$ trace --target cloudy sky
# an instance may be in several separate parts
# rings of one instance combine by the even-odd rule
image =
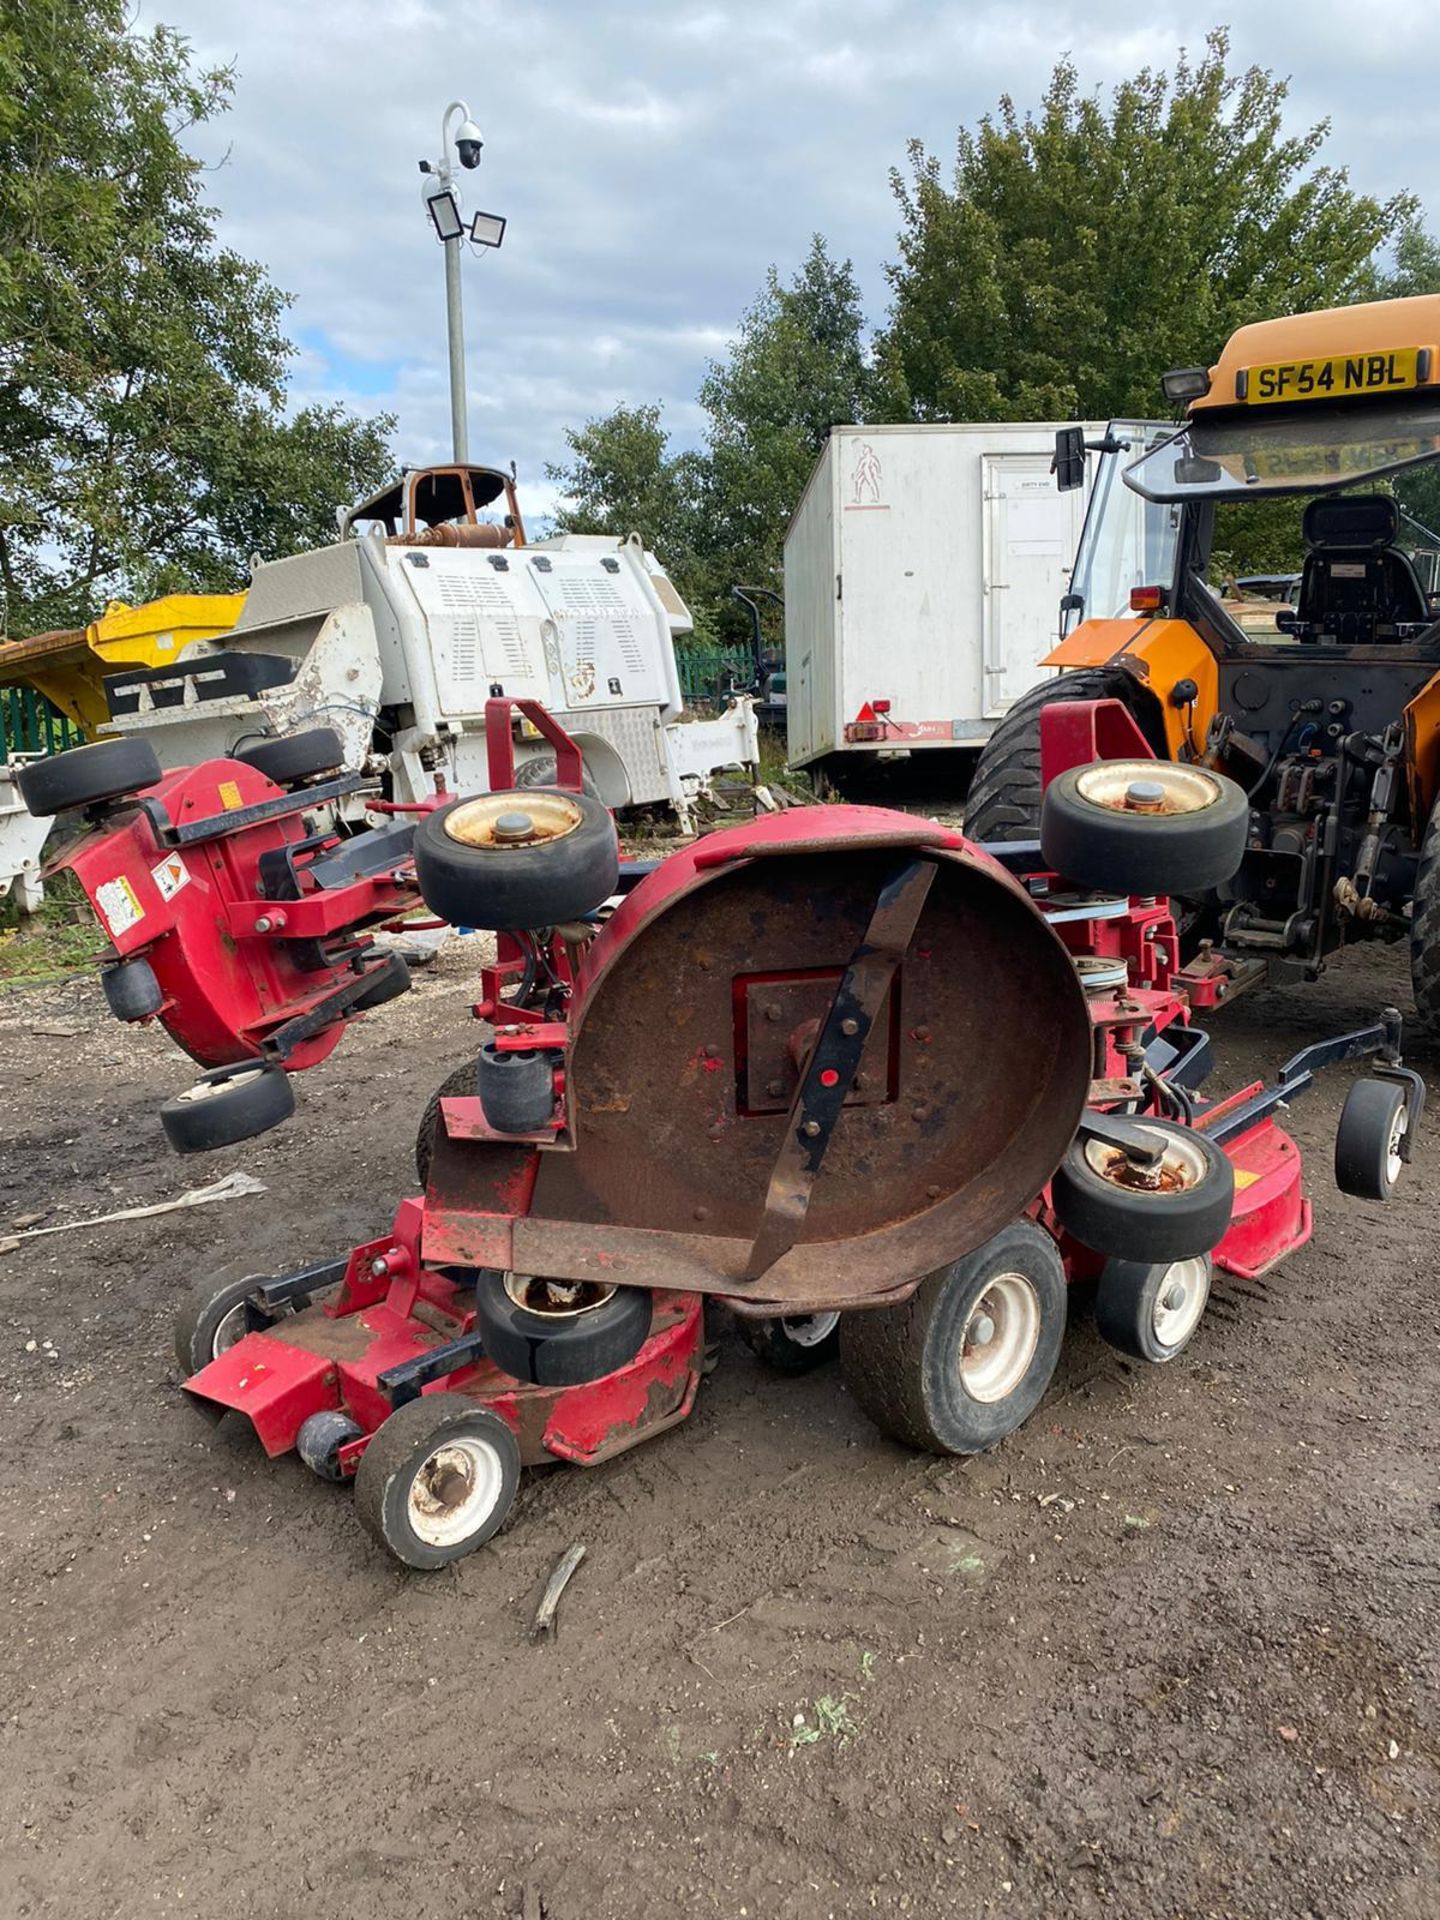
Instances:
[[[418,160],[438,153],[440,113],[461,94],[487,138],[482,169],[464,177],[468,208],[505,213],[511,223],[502,251],[464,259],[473,455],[518,463],[532,512],[550,503],[543,465],[564,456],[563,430],[622,402],[663,401],[677,439],[695,437],[697,382],[774,261],[788,275],[817,229],[855,263],[872,321],[882,318],[896,223],[887,177],[913,135],[947,155],[959,123],[972,123],[1007,91],[1023,106],[1036,100],[1058,55],[1072,53],[1087,83],[1104,89],[1146,63],[1168,65],[1181,44],[1197,51],[1216,19],[1230,19],[1235,63],[1257,62],[1292,77],[1291,120],[1332,120],[1329,157],[1375,194],[1428,187],[1440,141],[1440,97],[1429,61],[1360,0],[1232,0],[1218,12],[1153,0],[1139,26],[1133,0],[995,0],[463,0],[145,0],[141,20],[165,19],[188,35],[202,60],[236,64],[234,110],[196,138],[197,152],[219,164],[209,180],[227,243],[262,262],[294,299],[295,395],[399,414],[398,452],[413,463],[449,453],[441,249],[421,208]]]

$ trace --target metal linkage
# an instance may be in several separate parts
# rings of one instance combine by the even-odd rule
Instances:
[[[864,936],[840,978],[792,1102],[783,1143],[771,1173],[761,1225],[746,1262],[746,1279],[758,1279],[796,1242],[803,1228],[814,1186],[875,1021],[916,928],[937,869],[932,861],[914,858],[897,867],[881,889]]]
[[[177,848],[226,837],[254,825],[284,818],[359,791],[367,785],[364,776],[358,774],[348,774],[292,792],[176,826],[161,801],[153,797],[139,799],[138,806],[151,823],[158,845]]]
[[[1203,1130],[1219,1145],[1242,1134],[1311,1087],[1317,1072],[1354,1059],[1379,1057],[1375,1077],[1392,1080],[1405,1087],[1411,1124],[1405,1138],[1409,1142],[1424,1106],[1425,1090],[1422,1076],[1400,1064],[1401,1015],[1397,1009],[1387,1007],[1374,1025],[1312,1044],[1296,1053],[1280,1068],[1275,1082],[1217,1118],[1213,1126],[1205,1127],[1203,1112],[1199,1117]],[[1402,1145],[1402,1157],[1408,1159],[1408,1153]]]
[[[292,1274],[260,1281],[245,1302],[246,1332],[262,1331],[272,1324],[268,1314],[280,1306],[291,1305],[303,1307],[309,1304],[314,1294],[342,1281],[348,1265],[348,1256],[298,1271]]]
[[[377,1377],[377,1384],[396,1408],[418,1397],[425,1386],[453,1374],[462,1368],[475,1365],[484,1356],[483,1341],[478,1333],[470,1332],[381,1372]]]

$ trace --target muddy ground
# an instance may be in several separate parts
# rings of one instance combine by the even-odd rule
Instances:
[[[89,982],[0,995],[0,1228],[31,1212],[50,1222],[171,1195],[236,1166],[266,1182],[265,1197],[26,1245],[0,1259],[0,1580],[0,1912],[7,1916],[521,1916],[574,1920],[866,1914],[1428,1920],[1440,1910],[1440,1549],[1436,1215],[1440,1159],[1431,1134],[1390,1210],[1338,1196],[1328,1154],[1347,1075],[1333,1075],[1294,1110],[1316,1204],[1315,1242],[1262,1284],[1222,1284],[1194,1347],[1169,1369],[1136,1369],[1099,1344],[1079,1301],[1055,1385],[1028,1429],[969,1464],[912,1455],[871,1430],[832,1369],[796,1383],[765,1375],[729,1327],[689,1425],[603,1468],[532,1475],[514,1523],[490,1550],[438,1576],[403,1574],[358,1529],[349,1497],[193,1414],[177,1391],[169,1322],[195,1275],[285,1269],[377,1234],[409,1181],[412,1132],[426,1094],[471,1046],[463,947],[413,994],[379,1014],[300,1084],[300,1118],[246,1148],[182,1163],[165,1149],[155,1107],[188,1076],[163,1034],[119,1029]],[[1214,1022],[1224,1078],[1270,1070],[1296,1045],[1404,993],[1399,956],[1363,954],[1315,988],[1251,997]],[[525,1628],[545,1575],[571,1541],[588,1545],[554,1644],[528,1645]]]

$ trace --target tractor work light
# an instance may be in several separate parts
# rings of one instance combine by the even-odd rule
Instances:
[[[440,240],[446,242],[461,239],[465,230],[458,203],[453,192],[446,187],[426,192],[426,206]]]
[[[1162,389],[1167,399],[1173,402],[1191,401],[1205,396],[1210,390],[1210,373],[1205,367],[1176,369],[1165,372],[1161,379]]]
[[[505,217],[478,211],[472,218],[469,233],[472,244],[499,249],[503,241],[507,222]]]

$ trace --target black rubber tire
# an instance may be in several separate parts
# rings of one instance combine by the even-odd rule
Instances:
[[[1391,1165],[1391,1145],[1396,1126],[1406,1107],[1405,1090],[1398,1084],[1370,1077],[1354,1081],[1344,1102],[1335,1141],[1335,1179],[1340,1191],[1357,1198],[1384,1201],[1392,1196],[1402,1167]]]
[[[767,1368],[781,1374],[795,1376],[806,1374],[833,1360],[840,1351],[840,1317],[836,1312],[780,1318],[758,1319],[737,1316],[738,1330],[745,1343]],[[803,1337],[794,1337],[797,1329]]]
[[[1177,1190],[1156,1192],[1113,1184],[1088,1163],[1081,1138],[1072,1142],[1053,1178],[1051,1192],[1053,1209],[1064,1228],[1085,1246],[1110,1257],[1149,1264],[1166,1263],[1212,1253],[1228,1228],[1234,1205],[1234,1173],[1228,1157],[1204,1132],[1146,1116],[1140,1125],[1177,1138],[1203,1162],[1194,1184]]]
[[[551,751],[529,757],[517,766],[514,775],[516,789],[552,788],[556,786],[558,774],[556,755]],[[598,787],[588,766],[584,765],[582,759],[582,790],[598,800],[602,799]]]
[[[1204,1303],[1200,1305],[1194,1322],[1182,1337],[1167,1345],[1160,1339],[1155,1326],[1156,1301],[1170,1284],[1174,1267],[1183,1263],[1150,1264],[1112,1259],[1106,1261],[1097,1284],[1095,1303],[1096,1327],[1107,1344],[1132,1357],[1151,1364],[1166,1364],[1186,1349],[1203,1319]],[[1203,1287],[1207,1301],[1213,1274],[1207,1256],[1196,1256],[1204,1268]]]
[[[649,1289],[620,1287],[605,1301],[572,1317],[555,1317],[518,1306],[506,1292],[502,1274],[480,1273],[475,1299],[476,1327],[482,1337],[485,1354],[499,1369],[517,1380],[547,1387],[575,1386],[606,1377],[634,1360],[649,1335],[654,1308]]]
[[[1028,1218],[1011,1223],[981,1247],[927,1277],[907,1302],[894,1307],[846,1313],[840,1323],[840,1360],[846,1383],[862,1408],[880,1429],[906,1444],[936,1453],[966,1455],[988,1450],[1024,1423],[1042,1399],[1058,1361],[1067,1318],[1068,1288],[1063,1263],[1052,1237]],[[967,1392],[960,1363],[964,1333],[972,1313],[1001,1275],[1018,1275],[1029,1282],[1040,1313],[1036,1343],[1023,1375],[1001,1400],[980,1400]]]
[[[356,1011],[369,1011],[399,997],[410,990],[412,984],[409,967],[401,954],[391,952],[384,967],[374,970],[375,976],[371,983],[353,1004]]]
[[[250,1060],[211,1070],[186,1092],[165,1102],[160,1109],[161,1121],[172,1148],[182,1155],[222,1148],[259,1135],[294,1115],[296,1098],[290,1076],[281,1068]],[[217,1089],[202,1095],[200,1088]]]
[[[348,1415],[337,1409],[326,1409],[311,1415],[302,1423],[296,1438],[296,1450],[303,1464],[318,1477],[333,1484],[341,1484],[345,1477],[339,1458],[340,1449],[362,1435],[363,1429]]]
[[[613,819],[603,803],[590,794],[569,795],[581,812],[581,823],[563,837],[535,847],[478,848],[450,838],[445,829],[450,814],[467,803],[464,797],[424,816],[414,835],[414,853],[418,886],[429,910],[451,924],[500,931],[520,931],[548,927],[586,915],[617,891],[619,880],[618,843]]]
[[[520,1447],[512,1430],[497,1413],[457,1393],[424,1394],[398,1408],[382,1423],[362,1455],[355,1478],[355,1510],[365,1530],[404,1565],[423,1572],[440,1568],[472,1553],[501,1530],[513,1507],[521,1472]],[[440,1546],[425,1540],[414,1530],[409,1511],[411,1489],[431,1455],[448,1440],[479,1440],[494,1450],[501,1475],[496,1497],[476,1526],[460,1538]]]
[[[1043,858],[1052,869],[1083,886],[1126,895],[1197,895],[1233,877],[1245,853],[1250,815],[1248,796],[1236,783],[1207,769],[1153,762],[1155,779],[1170,777],[1213,787],[1214,801],[1188,813],[1150,813],[1100,805],[1084,796],[1081,787],[1106,765],[1130,766],[1138,780],[1152,763],[1136,761],[1072,768],[1052,780],[1043,796],[1040,833]]]
[[[131,1022],[147,1018],[159,1011],[165,997],[150,963],[142,954],[102,969],[101,976],[102,989],[112,1014],[121,1021]]]
[[[443,1099],[458,1097],[478,1097],[476,1064],[472,1061],[452,1072],[431,1097],[424,1110],[415,1141],[415,1162],[417,1175],[422,1191],[428,1187],[429,1168],[440,1122],[440,1104]]]
[[[1410,937],[1410,966],[1413,997],[1420,1025],[1431,1039],[1440,1038],[1440,805],[1432,813],[1422,839],[1413,897]]]
[[[344,746],[337,729],[326,726],[296,734],[250,742],[236,747],[229,757],[251,767],[282,787],[338,770],[344,762]]]
[[[44,817],[130,795],[154,785],[163,775],[152,742],[139,736],[126,736],[82,746],[23,767],[17,774],[17,787],[31,816]]]
[[[263,1276],[251,1275],[219,1283],[208,1277],[197,1284],[177,1313],[173,1330],[175,1355],[183,1377],[189,1379],[242,1336],[245,1329],[236,1311],[263,1280]]]
[[[998,722],[977,759],[965,805],[964,830],[968,837],[981,841],[1035,840],[1039,837],[1042,796],[1040,765],[1040,711],[1049,703],[1116,698],[1123,701],[1157,754],[1166,752],[1164,735],[1154,708],[1130,674],[1115,666],[1075,668],[1025,691]]]
[[[521,1134],[537,1132],[549,1123],[555,1111],[555,1069],[561,1057],[551,1049],[523,1049],[500,1052],[493,1041],[481,1046],[476,1064],[477,1090],[487,1124],[502,1133]]]

